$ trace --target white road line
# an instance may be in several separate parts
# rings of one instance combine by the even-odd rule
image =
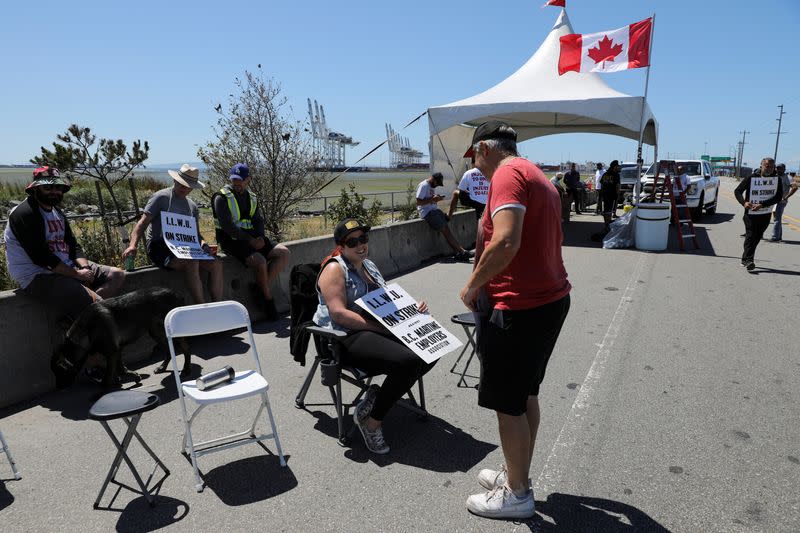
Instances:
[[[631,305],[633,294],[648,254],[642,253],[635,267],[610,324],[599,346],[597,353],[560,432],[545,463],[541,473],[536,482],[535,489],[537,496],[553,492],[554,486],[561,478],[563,471],[566,467],[572,448],[575,444],[590,406],[590,400],[592,396],[604,375],[613,345],[625,320],[626,315]]]

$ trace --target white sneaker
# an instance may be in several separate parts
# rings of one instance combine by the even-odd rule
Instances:
[[[498,470],[486,469],[482,469],[477,476],[478,482],[481,486],[490,491],[498,487],[506,484],[507,480],[507,473],[505,464],[502,464]]]
[[[471,495],[466,502],[467,509],[474,514],[482,517],[504,519],[525,519],[533,517],[535,513],[535,504],[532,490],[528,490],[524,496],[520,497],[516,496],[510,488],[505,484],[485,493]]]

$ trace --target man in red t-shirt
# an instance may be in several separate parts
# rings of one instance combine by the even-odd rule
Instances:
[[[517,154],[516,131],[500,121],[489,121],[475,129],[472,144],[465,157],[475,156],[475,164],[490,181],[487,205],[478,230],[478,245],[474,270],[460,296],[465,305],[477,313],[477,346],[482,364],[478,405],[497,411],[501,445],[506,463],[498,470],[483,469],[478,476],[478,482],[490,492],[471,495],[467,501],[467,508],[477,515],[495,518],[528,518],[534,515],[534,499],[529,480],[529,473],[540,417],[538,394],[547,364],[569,309],[571,288],[561,256],[561,202],[559,193],[538,167]]]

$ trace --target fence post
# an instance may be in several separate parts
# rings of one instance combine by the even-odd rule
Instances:
[[[323,199],[324,203],[323,216],[323,227],[327,227],[327,213],[328,209],[327,202],[327,196],[324,196]]]
[[[103,225],[104,231],[109,249],[113,249],[114,247],[107,221],[106,217],[106,213],[104,204],[99,181],[95,180],[95,187],[98,198],[98,202],[101,216],[101,220]]]
[[[134,179],[131,177],[129,177],[128,180],[132,200],[134,207],[135,213],[138,219],[140,214],[140,210],[135,188]]]
[[[395,202],[394,201],[394,192],[391,192],[391,222],[394,222]]]

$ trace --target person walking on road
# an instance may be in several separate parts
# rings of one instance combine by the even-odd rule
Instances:
[[[761,166],[750,177],[742,179],[734,191],[736,199],[745,209],[743,217],[746,233],[743,247],[742,264],[750,272],[755,269],[754,257],[757,246],[769,224],[771,210],[765,208],[777,204],[783,196],[782,184],[775,171],[774,159],[766,157],[761,160]]]
[[[570,306],[570,285],[562,259],[561,201],[558,192],[536,165],[518,155],[516,144],[517,134],[510,126],[498,121],[490,121],[478,126],[473,135],[472,144],[465,157],[475,154],[476,165],[490,181],[487,209],[479,227],[476,264],[471,276],[460,292],[461,301],[477,315],[477,345],[481,366],[478,405],[496,411],[501,445],[505,462],[498,470],[484,469],[478,475],[478,483],[489,491],[471,495],[466,502],[467,509],[476,515],[493,518],[524,519],[534,515],[535,507],[529,474],[540,418],[538,395],[545,371]]]
[[[785,164],[779,164],[776,168],[777,173],[781,181],[783,195],[782,200],[775,204],[773,214],[774,224],[771,242],[780,242],[782,239],[782,216],[789,199],[797,190],[798,186],[786,173]]]
[[[613,160],[609,165],[608,169],[603,175],[601,179],[601,190],[603,214],[605,225],[605,231],[607,232],[611,223],[612,218],[616,216],[616,205],[620,182],[620,166],[617,160]]]

